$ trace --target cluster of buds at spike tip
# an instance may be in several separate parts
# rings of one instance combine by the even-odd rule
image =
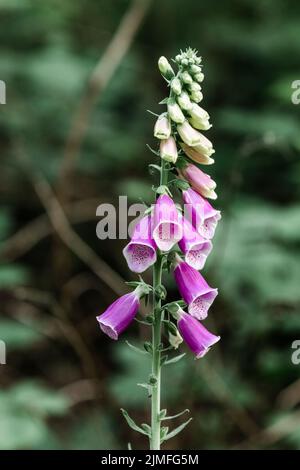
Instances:
[[[168,331],[169,344],[176,350],[183,340],[197,357],[202,357],[219,338],[207,330],[201,323],[205,318],[218,293],[217,289],[211,287],[199,271],[203,269],[212,248],[212,242],[218,222],[221,218],[220,211],[214,208],[206,199],[216,199],[216,183],[210,176],[200,169],[198,165],[210,165],[214,163],[212,156],[214,151],[212,142],[202,133],[211,127],[209,114],[199,103],[203,98],[201,85],[204,78],[200,58],[195,50],[189,49],[175,56],[173,67],[166,57],[160,57],[158,64],[159,70],[169,86],[169,96],[160,102],[166,107],[158,117],[154,126],[154,137],[158,139],[159,149],[155,154],[168,163],[160,166],[151,165],[162,172],[169,171],[179,177],[167,183],[162,179],[159,187],[154,188],[156,195],[156,202],[137,223],[130,240],[122,252],[131,271],[140,274],[163,258],[172,269],[177,286],[183,300],[178,302],[186,305],[187,313],[177,303],[174,312],[168,311],[177,320],[177,327],[173,322]],[[141,297],[147,295],[145,284],[139,282],[135,291],[119,298],[98,318],[101,330],[115,340],[124,331],[135,316],[139,307]],[[182,192],[183,208],[175,204],[169,188],[172,183]],[[154,295],[165,301],[167,293],[162,284],[159,290],[153,289]]]

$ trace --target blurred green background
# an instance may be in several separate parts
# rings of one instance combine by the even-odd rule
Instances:
[[[203,107],[209,111],[214,128],[207,134],[216,147],[216,164],[208,169],[218,183],[217,207],[224,212],[204,275],[220,291],[206,325],[222,337],[221,343],[202,360],[195,362],[189,353],[187,359],[164,368],[163,403],[172,415],[188,407],[194,419],[184,432],[164,446],[171,449],[300,448],[300,366],[291,363],[292,342],[300,337],[300,249],[299,154],[300,146],[299,107],[291,103],[291,83],[300,78],[300,4],[295,0],[242,0],[206,1],[152,0],[146,12],[144,3],[121,0],[44,0],[0,0],[0,77],[7,85],[7,103],[0,106],[0,140],[1,144],[0,207],[0,337],[7,345],[7,365],[0,365],[0,449],[125,449],[129,440],[135,449],[147,447],[147,442],[128,428],[118,409],[125,407],[138,422],[149,422],[149,403],[144,391],[135,384],[146,380],[150,365],[144,355],[137,355],[125,345],[126,338],[136,344],[148,338],[149,332],[136,323],[115,344],[100,332],[95,319],[124,288],[120,278],[133,279],[120,252],[127,241],[96,239],[96,207],[103,202],[116,203],[120,194],[127,194],[131,202],[152,202],[151,186],[155,181],[148,173],[147,165],[155,158],[145,147],[155,144],[152,134],[153,118],[146,110],[160,111],[159,101],[166,96],[166,86],[156,68],[159,55],[174,57],[180,48],[194,47],[202,54],[205,74]],[[172,277],[167,279],[169,298],[179,298]],[[97,89],[90,77],[103,57]],[[123,20],[122,36],[115,34]],[[128,39],[130,43],[127,51],[122,50]],[[110,77],[102,76],[113,68]]]

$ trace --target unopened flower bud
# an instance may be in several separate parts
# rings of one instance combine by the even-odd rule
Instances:
[[[171,133],[171,125],[170,121],[166,115],[162,113],[158,118],[155,124],[154,131],[154,136],[159,139],[167,139],[170,137]]]
[[[160,147],[160,155],[163,160],[173,163],[175,163],[177,159],[178,155],[176,143],[174,138],[172,136],[165,140],[161,140]]]
[[[195,128],[201,130],[207,130],[212,126],[209,122],[209,114],[202,108],[195,103],[194,102],[189,112],[189,113],[191,117],[189,120],[190,124]]]
[[[171,84],[171,88],[173,92],[177,95],[180,95],[182,88],[180,80],[176,77],[172,79]]]
[[[182,93],[178,96],[177,101],[181,109],[189,111],[188,110],[192,108],[192,104],[189,97],[188,93],[184,91],[182,91]]]
[[[197,82],[193,81],[189,86],[189,90],[192,92],[196,92],[201,90],[201,86]]]
[[[202,68],[200,66],[196,65],[192,65],[190,68],[191,72],[194,74],[200,73],[202,72]]]
[[[171,346],[175,349],[178,349],[179,345],[183,342],[183,339],[178,330],[176,336],[169,332],[169,342]]]
[[[182,112],[180,107],[179,106],[174,100],[170,100],[168,103],[167,108],[168,106],[168,113],[171,119],[175,122],[179,124],[183,123],[185,121],[185,117]]]
[[[184,123],[177,126],[177,130],[183,141],[185,143],[190,146],[194,146],[200,143],[201,141],[201,134],[192,127],[187,120]]]
[[[181,73],[181,79],[183,83],[188,84],[192,84],[193,82],[193,80],[190,74],[186,71],[185,71]]]
[[[173,77],[174,77],[174,72],[168,60],[163,56],[161,56],[158,61],[158,66],[161,73],[165,78],[169,80]]]
[[[203,95],[201,91],[192,91],[190,95],[191,99],[195,102],[198,103],[202,101],[203,97]]]
[[[196,74],[195,73],[194,78],[195,80],[200,83],[204,80],[204,74],[201,72],[200,72]]]
[[[189,118],[189,122],[195,129],[200,130],[209,130],[212,126],[207,118],[207,120],[198,120],[193,118]]]
[[[191,108],[189,110],[189,114],[192,118],[196,119],[200,119],[204,120],[205,119],[209,119],[209,115],[208,112],[201,107],[195,103],[193,103]]]

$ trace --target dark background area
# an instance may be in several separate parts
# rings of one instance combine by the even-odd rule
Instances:
[[[218,183],[216,207],[222,209],[222,217],[204,275],[220,291],[206,324],[223,339],[203,360],[195,361],[189,353],[184,360],[163,370],[163,404],[172,415],[188,407],[194,419],[184,432],[166,444],[170,449],[255,448],[300,448],[300,366],[291,362],[293,340],[300,339],[300,208],[299,197],[300,163],[299,107],[291,102],[292,82],[300,78],[300,3],[294,0],[151,1],[146,13],[142,2],[73,0],[0,0],[0,77],[7,85],[7,103],[0,106],[1,171],[0,176],[0,339],[7,343],[7,365],[0,365],[0,449],[71,449],[124,449],[130,440],[134,449],[148,446],[145,440],[128,428],[119,410],[123,406],[139,422],[149,422],[149,401],[137,383],[147,380],[150,364],[145,356],[135,354],[125,343],[125,338],[136,344],[149,338],[149,332],[136,323],[115,343],[101,333],[95,319],[125,288],[121,278],[133,281],[121,252],[126,240],[98,240],[96,236],[96,207],[103,202],[117,203],[119,195],[127,194],[130,202],[152,202],[151,185],[156,181],[149,175],[147,165],[156,159],[145,146],[153,144],[153,117],[145,110],[162,111],[158,102],[167,95],[166,85],[156,68],[159,55],[171,57],[190,45],[202,55],[205,76],[202,106],[210,112],[213,129],[206,134],[215,144],[215,166],[206,168]],[[172,276],[166,279],[170,299],[178,297]],[[115,34],[127,14],[123,37]],[[136,35],[134,31],[145,12],[145,17]],[[129,37],[129,48],[123,55],[122,48]],[[151,281],[150,271],[144,278]]]

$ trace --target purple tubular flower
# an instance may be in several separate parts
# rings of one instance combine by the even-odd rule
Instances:
[[[208,313],[209,308],[218,294],[218,290],[210,287],[202,276],[198,271],[182,260],[177,255],[176,262],[176,266],[174,270],[174,276],[180,293],[185,302],[188,304],[188,312],[197,319],[202,320],[206,318]]]
[[[212,249],[212,243],[206,239],[197,232],[192,225],[187,219],[183,218],[183,237],[179,242],[179,246],[182,251],[185,255],[185,260],[187,264],[188,264],[197,270],[199,270],[203,268],[207,257]]]
[[[177,322],[177,326],[181,336],[186,343],[189,348],[195,355],[197,359],[202,357],[208,352],[212,345],[216,343],[220,340],[220,336],[217,336],[209,332],[203,325],[190,315],[182,311],[179,314],[179,318]]]
[[[119,336],[129,325],[133,320],[139,308],[140,302],[141,289],[139,287],[134,291],[124,295],[119,298],[114,302],[110,305],[104,313],[97,317],[101,330],[112,339],[117,340]]]
[[[212,239],[214,235],[216,227],[218,222],[221,218],[221,212],[213,208],[211,204],[193,189],[190,188],[182,193],[185,206],[184,207],[194,227],[198,232],[202,236],[207,239]]]
[[[217,195],[214,190],[216,188],[216,184],[212,178],[201,170],[196,166],[190,163],[189,163],[179,170],[179,175],[187,180],[195,191],[201,195],[207,198],[213,199],[217,199]]]
[[[153,238],[161,251],[169,251],[175,244],[181,240],[183,229],[182,231],[181,217],[172,199],[167,194],[163,194],[158,197],[154,209]]]
[[[130,270],[137,273],[141,273],[156,262],[156,245],[152,237],[151,232],[151,216],[149,215],[142,218],[137,224],[135,228],[130,242],[126,246],[123,251],[123,254],[126,260]]]

